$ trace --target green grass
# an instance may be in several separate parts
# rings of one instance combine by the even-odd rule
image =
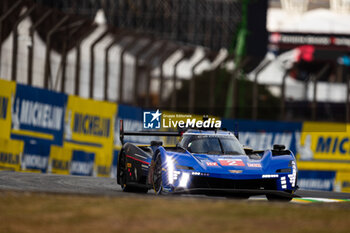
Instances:
[[[216,199],[174,198],[165,198],[149,196],[119,197],[98,197],[12,192],[0,192],[0,233],[24,232],[46,233],[63,232],[81,232],[85,233],[94,232],[198,232],[304,232],[349,232],[350,226],[350,203],[326,204],[328,203],[308,204],[276,203],[261,201],[248,201]]]

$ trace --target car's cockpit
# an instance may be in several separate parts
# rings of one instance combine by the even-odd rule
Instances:
[[[205,154],[226,155],[245,155],[245,152],[242,146],[234,135],[230,134],[224,134],[226,135],[218,134],[193,134],[189,133],[184,135],[183,136],[179,144],[183,148],[187,150],[191,153],[200,154]]]

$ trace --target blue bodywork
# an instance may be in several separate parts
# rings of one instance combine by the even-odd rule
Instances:
[[[296,180],[297,170],[295,157],[292,152],[287,150],[282,153],[276,152],[273,150],[260,151],[255,154],[261,158],[256,159],[252,159],[248,156],[244,154],[240,155],[226,155],[200,154],[190,153],[187,149],[180,153],[169,150],[162,146],[153,147],[154,154],[151,162],[155,160],[157,156],[161,156],[162,166],[162,184],[163,192],[174,192],[194,188],[207,188],[193,183],[199,180],[205,180],[209,179],[216,182],[223,180],[228,181],[237,181],[241,182],[258,181],[266,182],[270,183],[269,190],[284,191],[292,193],[297,189]],[[233,135],[228,131],[206,131],[205,134],[220,135]],[[189,132],[192,134],[204,134],[203,131],[198,130]],[[218,184],[219,188],[228,188],[222,187]]]

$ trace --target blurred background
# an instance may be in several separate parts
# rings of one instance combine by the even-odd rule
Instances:
[[[299,167],[301,171],[300,181],[303,187],[325,190],[350,191],[349,142],[348,122],[350,122],[349,84],[350,70],[350,0],[73,0],[1,0],[0,6],[0,77],[4,80],[12,80],[16,83],[70,95],[118,104],[118,118],[136,117],[135,109],[146,108],[203,115],[211,114],[221,118],[226,128],[233,129],[234,121],[239,122],[242,133],[241,142],[256,149],[265,149],[275,143],[285,143],[300,159]]]
[[[349,121],[348,85],[350,40],[349,34],[350,4],[348,0],[260,0],[158,0],[152,1],[136,0],[132,1],[124,0],[31,0],[13,1],[3,0],[1,4],[1,57],[0,76],[17,82],[84,97],[145,107],[161,108],[177,111],[249,119],[298,120]]]

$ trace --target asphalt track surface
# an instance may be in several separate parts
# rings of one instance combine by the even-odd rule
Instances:
[[[76,176],[60,175],[36,173],[12,172],[4,171],[0,171],[0,190],[5,191],[20,191],[39,192],[63,194],[89,195],[104,196],[119,196],[148,195],[146,196],[156,195],[151,190],[146,194],[135,194],[123,192],[115,179],[107,178],[101,178]],[[350,199],[350,193],[343,193],[319,191],[298,190],[295,194],[302,198],[306,197],[317,198],[342,199]],[[195,196],[199,198],[204,196]]]

